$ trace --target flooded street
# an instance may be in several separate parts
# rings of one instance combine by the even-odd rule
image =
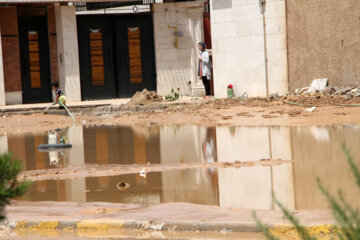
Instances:
[[[360,156],[360,150],[357,146],[360,140],[360,128],[354,125],[295,127],[257,127],[231,126],[209,127],[190,125],[169,125],[152,127],[138,126],[133,127],[111,126],[83,127],[73,127],[56,132],[59,137],[73,145],[71,149],[54,152],[41,152],[36,148],[40,144],[48,143],[48,131],[41,134],[14,134],[0,137],[6,147],[23,161],[25,170],[58,169],[85,166],[92,167],[107,165],[135,165],[160,166],[156,172],[130,173],[113,176],[83,177],[55,180],[35,181],[27,195],[21,200],[30,201],[60,201],[130,203],[145,205],[154,205],[162,203],[182,202],[234,208],[272,210],[276,209],[271,197],[272,190],[288,209],[297,210],[328,209],[327,203],[316,185],[315,178],[319,176],[333,194],[341,188],[351,203],[360,206],[360,201],[356,196],[353,181],[349,173],[341,146],[341,142],[346,142],[354,156]],[[206,167],[200,165],[208,163],[256,162],[262,159],[280,159],[285,163],[265,166],[227,167]],[[192,169],[161,168],[161,166],[172,164],[181,166],[194,163],[201,164],[197,167]]]

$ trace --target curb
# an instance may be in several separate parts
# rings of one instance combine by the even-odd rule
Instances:
[[[12,221],[5,223],[11,230],[20,231],[24,231],[28,230],[33,232],[40,231],[56,231],[60,230],[75,231],[100,231],[102,232],[110,230],[115,231],[136,229],[139,230],[162,231],[177,231],[200,232],[204,231],[209,232],[228,232],[251,233],[259,233],[260,231],[255,223],[243,223],[233,222],[229,223],[219,222],[205,222],[181,221],[168,221],[164,222],[156,221],[120,220],[101,219],[93,219],[89,220],[71,220],[49,221],[35,221],[31,220],[27,221]],[[318,224],[320,225],[308,226],[306,228],[311,235],[331,235],[336,233],[334,225],[328,224]],[[292,235],[296,234],[295,228],[292,225],[279,225],[269,226],[272,233],[276,235]]]
[[[171,106],[196,105],[203,103],[204,102],[169,102],[167,103],[163,103],[152,105],[139,105],[131,106],[123,104],[120,105],[108,103],[110,104],[83,105],[78,105],[68,106],[68,109],[73,113],[77,113],[85,110],[89,110],[92,114],[101,113],[109,113],[118,111],[123,112],[145,112],[159,110],[163,110]],[[44,113],[45,107],[33,107],[29,108],[22,108],[4,109],[0,109],[1,114],[7,113],[8,114],[29,114],[30,111],[31,114]],[[65,114],[67,113],[57,110],[49,109],[48,114]]]

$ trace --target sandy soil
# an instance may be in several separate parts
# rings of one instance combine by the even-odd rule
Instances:
[[[219,99],[195,100],[180,104],[155,103],[164,107],[154,110],[154,105],[147,111],[143,112],[121,111],[103,112],[99,109],[95,107],[84,108],[79,110],[72,110],[76,120],[76,125],[100,125],[104,124],[119,125],[133,125],[137,124],[152,125],[177,124],[226,125],[249,125],[253,126],[272,125],[320,125],[343,124],[347,123],[352,124],[356,124],[360,122],[360,105],[356,106],[360,102],[357,98],[346,100],[340,97],[335,98],[297,97],[283,101],[280,99],[275,100],[254,98],[244,100],[238,99]],[[24,114],[3,113],[0,123],[0,134],[4,134],[34,131],[42,131],[59,127],[67,127],[72,125],[72,121],[70,117],[60,113],[52,114],[43,114],[30,110]],[[308,111],[312,106],[316,106],[315,111]],[[351,104],[355,106],[343,106],[339,104]]]

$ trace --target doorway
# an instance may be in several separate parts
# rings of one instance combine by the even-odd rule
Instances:
[[[51,82],[50,72],[49,49],[48,41],[47,20],[46,16],[35,16],[33,17],[21,17],[18,19],[19,23],[19,36],[20,54],[21,68],[22,90],[23,103],[29,103],[52,102],[52,97],[50,84]]]
[[[155,61],[152,16],[151,14],[142,14],[138,15],[119,15],[81,16],[77,16],[79,49],[82,100],[131,97],[136,91],[140,91],[146,88],[150,90],[156,90],[156,80]]]

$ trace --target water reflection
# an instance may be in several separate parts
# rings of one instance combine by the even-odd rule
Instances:
[[[25,199],[33,201],[57,201],[96,202],[101,201],[121,203],[133,203],[150,205],[168,202],[187,202],[199,204],[203,204],[218,205],[218,191],[217,174],[206,169],[193,169],[189,170],[182,170],[176,171],[148,173],[146,178],[139,177],[139,174],[132,174],[119,176],[105,177],[97,177],[82,179],[38,181],[33,184]],[[126,183],[129,187],[125,189],[118,189],[118,183]]]
[[[273,190],[281,202],[290,209],[323,209],[328,207],[325,199],[316,186],[315,178],[320,177],[333,194],[341,188],[349,201],[353,204],[360,206],[357,189],[347,166],[341,146],[341,142],[346,142],[354,156],[360,156],[360,129],[346,126],[330,127],[249,127],[239,126],[208,128],[200,126],[183,125],[185,126],[141,127],[100,127],[86,128],[78,127],[70,128],[68,132],[69,141],[74,147],[65,154],[60,162],[61,166],[89,164],[107,164],[186,163],[253,161],[265,158],[295,161],[275,166],[255,166],[251,167],[189,170],[185,171],[166,171],[159,173],[148,173],[145,179],[137,174],[123,176],[80,179],[72,179],[61,181],[40,181],[35,183],[30,194],[30,200],[83,201],[107,201],[145,203],[151,204],[161,202],[179,201],[206,204],[212,204],[228,207],[260,209],[275,209],[271,196]],[[2,151],[11,150],[18,158],[23,160],[27,169],[40,169],[54,167],[49,164],[50,160],[48,153],[41,153],[36,150],[38,144],[47,143],[47,134],[12,135],[0,138],[3,147]],[[130,187],[120,192],[116,186],[120,182],[128,183]]]

